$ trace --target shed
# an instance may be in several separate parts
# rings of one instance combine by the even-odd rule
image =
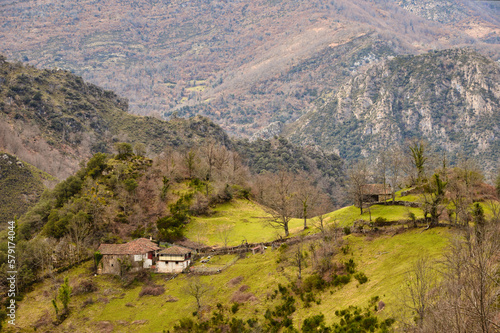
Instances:
[[[363,194],[363,201],[370,202],[376,202],[385,201],[391,198],[392,191],[390,185],[386,184],[384,189],[384,184],[367,184],[362,187]]]

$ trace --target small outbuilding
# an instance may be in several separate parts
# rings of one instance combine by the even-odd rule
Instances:
[[[192,259],[192,255],[191,250],[181,247],[177,246],[173,246],[162,250],[159,252],[156,264],[156,269],[158,273],[179,273],[183,271],[188,268],[191,263]]]
[[[101,244],[98,249],[102,256],[100,267],[98,269],[98,274],[110,274],[121,275],[124,269],[131,271],[138,271],[144,268],[148,269],[153,265],[156,259],[156,254],[160,248],[157,244],[146,238],[140,238],[124,244]]]
[[[363,195],[363,201],[368,202],[378,202],[385,201],[391,198],[392,192],[390,185],[386,184],[384,189],[384,184],[367,184],[362,187]]]

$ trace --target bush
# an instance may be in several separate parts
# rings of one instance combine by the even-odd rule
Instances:
[[[344,285],[350,282],[351,278],[351,275],[337,275],[335,274],[332,281],[333,286],[339,286]]]
[[[165,292],[165,288],[163,286],[155,285],[150,285],[148,286],[144,286],[140,293],[139,292],[139,297],[146,296],[144,295],[158,296],[164,293]]]
[[[95,303],[94,299],[91,297],[88,298],[83,302],[81,308],[82,306],[82,309],[86,307]]]
[[[375,224],[384,224],[388,222],[388,220],[386,218],[382,217],[377,217],[375,220]]]
[[[326,281],[319,275],[318,274],[314,274],[310,276],[309,276],[305,279],[304,280],[302,287],[304,291],[309,292],[310,292],[316,289],[317,290],[323,290],[327,285]]]
[[[238,303],[234,303],[231,308],[231,311],[234,315],[239,309],[240,304]]]
[[[355,274],[354,277],[360,284],[363,284],[367,282],[368,281],[368,277],[363,273],[361,272],[359,272]]]
[[[351,228],[349,227],[344,227],[344,228],[343,230],[345,235],[347,235],[351,234]]]
[[[344,265],[346,269],[346,270],[349,274],[353,274],[355,271],[356,264],[355,263],[353,260],[354,259],[349,259],[349,261],[345,262]]]
[[[73,289],[72,295],[79,295],[88,293],[95,292],[99,289],[98,288],[96,283],[90,280],[83,280],[75,287]]]
[[[306,333],[313,332],[327,332],[325,325],[324,320],[325,319],[323,314],[319,314],[305,319],[302,326],[302,332]]]

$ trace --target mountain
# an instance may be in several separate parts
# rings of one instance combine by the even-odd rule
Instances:
[[[97,152],[112,152],[114,142],[126,141],[133,144],[142,143],[152,153],[158,153],[168,146],[183,147],[211,138],[222,144],[228,144],[229,140],[224,131],[206,118],[200,117],[189,119],[173,119],[168,122],[151,117],[142,117],[129,114],[127,100],[118,96],[113,92],[104,90],[92,84],[87,84],[79,77],[69,72],[61,70],[40,70],[17,63],[10,63],[0,58],[0,148],[16,155],[40,169],[63,180],[78,168],[78,164]]]
[[[498,38],[500,34],[497,3],[456,0],[396,1],[338,0],[327,3],[315,0],[289,1],[285,0],[229,1],[176,0],[168,1],[142,0],[131,2],[81,0],[65,0],[55,3],[21,1],[0,3],[0,51],[10,59],[23,61],[40,68],[60,68],[72,71],[90,82],[114,91],[130,100],[130,112],[145,115],[161,115],[168,118],[175,114],[187,117],[201,114],[209,117],[231,134],[248,138],[273,123],[291,123],[311,108],[316,97],[325,90],[335,90],[343,79],[364,70],[366,64],[383,59],[394,54],[417,54],[431,50],[468,45],[496,59],[500,56]]]
[[[19,217],[25,213],[31,205],[37,202],[45,188],[54,184],[55,179],[46,173],[39,170],[27,163],[20,160],[14,156],[0,151],[0,188],[2,189],[0,192],[0,225],[5,226],[5,222],[12,220],[15,216]]]
[[[398,143],[402,144],[406,139],[423,138],[440,150],[447,151],[451,159],[457,158],[460,154],[478,159],[485,170],[496,169],[500,155],[500,67],[498,63],[471,50],[465,49],[442,50],[416,56],[400,56],[375,64],[365,72],[352,77],[336,93],[323,95],[319,101],[316,108],[290,127],[285,132],[292,142],[306,144],[315,144],[335,152],[345,159],[355,159],[381,149]]]

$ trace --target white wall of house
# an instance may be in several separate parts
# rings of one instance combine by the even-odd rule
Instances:
[[[181,272],[189,266],[190,262],[190,260],[185,260],[187,261],[158,261],[156,264],[157,272],[162,273],[179,273]]]

